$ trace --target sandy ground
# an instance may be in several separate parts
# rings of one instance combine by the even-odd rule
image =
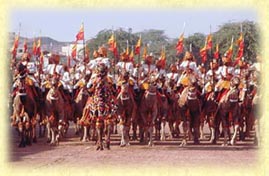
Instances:
[[[12,167],[29,166],[32,171],[41,168],[49,168],[58,165],[70,167],[77,167],[90,166],[98,168],[105,165],[114,167],[126,165],[133,167],[146,166],[150,165],[155,167],[166,166],[179,166],[183,167],[198,166],[207,166],[244,167],[248,168],[256,166],[258,161],[258,148],[253,143],[253,137],[245,139],[247,141],[239,141],[235,146],[221,147],[222,138],[216,145],[209,144],[208,139],[210,134],[206,133],[206,139],[202,140],[200,145],[193,145],[191,141],[184,147],[179,146],[182,138],[173,139],[164,141],[154,141],[154,147],[149,147],[136,141],[132,141],[130,146],[123,148],[119,146],[120,140],[119,134],[112,134],[111,150],[96,151],[95,143],[92,141],[84,143],[79,140],[79,137],[74,134],[74,129],[70,128],[68,132],[67,137],[60,142],[59,146],[51,146],[47,144],[45,138],[39,138],[37,143],[25,148],[19,148],[17,147],[19,139],[14,129],[11,129],[11,149],[9,153],[10,158],[9,163]]]

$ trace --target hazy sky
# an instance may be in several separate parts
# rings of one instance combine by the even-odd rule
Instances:
[[[189,9],[181,10],[183,9],[162,9],[158,10],[154,9],[136,9],[127,10],[117,9],[88,9],[79,10],[49,9],[39,9],[35,10],[31,9],[17,9],[10,12],[10,31],[18,33],[19,29],[19,25],[21,22],[21,26],[20,30],[21,36],[32,37],[41,35],[51,37],[59,41],[74,41],[76,35],[79,30],[81,23],[84,22],[85,38],[88,39],[96,36],[99,31],[103,29],[116,29],[120,27],[125,29],[132,28],[132,32],[138,32],[147,29],[159,29],[164,30],[166,35],[171,38],[177,38],[182,33],[184,21],[186,23],[185,32],[185,37],[196,32],[200,32],[206,34],[210,33],[210,24],[213,33],[218,30],[219,26],[228,22],[238,22],[246,20],[258,22],[258,17],[255,11],[251,9],[197,9],[193,10]]]

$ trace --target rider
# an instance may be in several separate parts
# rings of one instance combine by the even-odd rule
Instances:
[[[231,58],[225,56],[221,58],[223,59],[222,60],[223,64],[218,70],[219,79],[215,87],[215,91],[217,96],[216,101],[219,102],[222,97],[227,93],[230,87],[230,82],[234,74],[234,67],[232,65]]]
[[[191,52],[188,51],[185,53],[184,60],[180,65],[178,70],[182,73],[179,79],[178,78],[177,86],[179,87],[180,85],[184,86],[188,86],[196,79],[198,70],[197,69],[197,65],[195,61],[194,62],[194,57]]]
[[[120,54],[121,61],[116,64],[116,68],[117,67],[119,68],[119,72],[122,73],[128,71],[126,72],[132,73],[134,68],[133,67],[133,63],[129,61],[129,56],[124,50],[124,52]]]

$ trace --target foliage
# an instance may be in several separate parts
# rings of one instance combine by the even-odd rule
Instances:
[[[113,32],[117,42],[117,48],[120,53],[124,52],[127,46],[127,39],[129,43],[129,52],[135,46],[141,34],[142,39],[141,56],[143,52],[143,48],[146,44],[148,47],[148,54],[152,52],[156,59],[159,57],[161,52],[161,48],[165,47],[167,61],[167,65],[174,62],[178,59],[182,59],[183,55],[176,55],[176,49],[175,49],[178,39],[169,39],[165,34],[165,30],[158,30],[154,29],[146,30],[136,33],[132,33],[131,28],[127,31],[122,28],[113,31],[111,30],[105,29],[99,32],[96,37],[86,42],[91,53],[95,50],[97,50],[99,46],[105,45],[108,49],[108,45],[107,43]],[[208,52],[208,62],[212,59],[215,48],[217,43],[219,44],[220,56],[221,56],[227,51],[231,44],[232,37],[234,38],[233,43],[233,58],[235,58],[237,53],[238,47],[236,42],[240,35],[241,24],[243,33],[245,46],[244,51],[244,58],[249,61],[255,61],[256,56],[260,53],[259,36],[259,31],[257,26],[258,25],[251,21],[245,21],[243,22],[231,23],[227,23],[220,26],[218,31],[212,33],[212,38],[213,46],[212,50]],[[206,34],[199,33],[195,33],[185,38],[184,39],[184,51],[190,50],[190,45],[191,45],[193,53],[199,64],[201,60],[199,52],[201,48],[205,45]],[[112,53],[108,50],[108,56],[112,58],[113,57]],[[136,63],[142,57],[135,56]]]

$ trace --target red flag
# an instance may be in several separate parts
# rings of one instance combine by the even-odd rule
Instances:
[[[156,64],[158,66],[163,69],[165,68],[166,64],[166,55],[164,47],[163,49],[162,47],[161,56],[158,60]]]
[[[135,55],[139,55],[140,54],[141,40],[141,35],[135,47]]]
[[[113,52],[113,51],[115,47],[115,43],[114,34],[112,34],[108,41],[109,49],[109,50]]]
[[[32,53],[34,55],[36,55],[36,50],[37,50],[36,46],[36,42],[34,38],[33,44]]]
[[[241,31],[239,39],[237,40],[238,50],[236,59],[235,64],[238,64],[239,60],[243,57],[244,47],[244,40],[242,32]]]
[[[143,51],[143,53],[142,58],[146,59],[147,55],[147,46],[145,44]]]
[[[115,42],[114,34],[112,34],[108,41],[109,46],[109,50],[114,54],[115,58],[118,58],[118,54],[116,40]]]
[[[77,43],[75,43],[72,48],[72,50],[71,55],[73,59],[76,58],[77,50]]]
[[[76,40],[78,41],[79,40],[84,40],[84,25],[82,24],[79,31],[76,36]]]
[[[70,68],[71,64],[71,59],[70,55],[68,55],[67,60],[67,67]]]
[[[129,61],[133,63],[134,63],[134,53],[133,48],[129,56]]]
[[[117,44],[115,40],[113,47],[114,45],[113,52],[115,58],[119,58],[119,54],[117,48]]]
[[[18,34],[15,38],[13,46],[11,50],[11,52],[13,56],[13,58],[15,58],[17,53],[17,49],[19,44],[19,36]]]
[[[27,41],[25,39],[24,43],[23,47],[24,45],[24,53],[26,53],[28,48],[27,45]]]
[[[229,48],[225,53],[226,57],[231,59],[232,58],[233,50],[233,44],[232,42]]]
[[[39,56],[41,55],[41,39],[39,38],[37,43],[36,50],[36,55]]]
[[[206,39],[207,44],[206,49],[212,49],[212,36],[213,35],[209,34]]]
[[[214,53],[214,57],[215,59],[219,59],[219,44],[217,44],[216,47],[216,51]]]
[[[19,43],[19,36],[18,34],[15,38],[14,43],[14,48],[16,48],[17,50]]]
[[[184,33],[182,33],[179,38],[176,46],[177,54],[184,52],[183,51],[183,46],[184,48],[183,44],[184,38]]]
[[[39,70],[40,68],[40,73],[42,73],[43,69],[42,70],[44,61],[43,52],[41,52],[40,59],[40,65]]]
[[[241,31],[239,39],[237,41],[238,49],[237,58],[242,58],[243,57],[244,45],[244,40],[242,32]]]
[[[207,59],[207,46],[204,46],[200,51],[200,55],[202,59],[202,62],[205,63]]]

